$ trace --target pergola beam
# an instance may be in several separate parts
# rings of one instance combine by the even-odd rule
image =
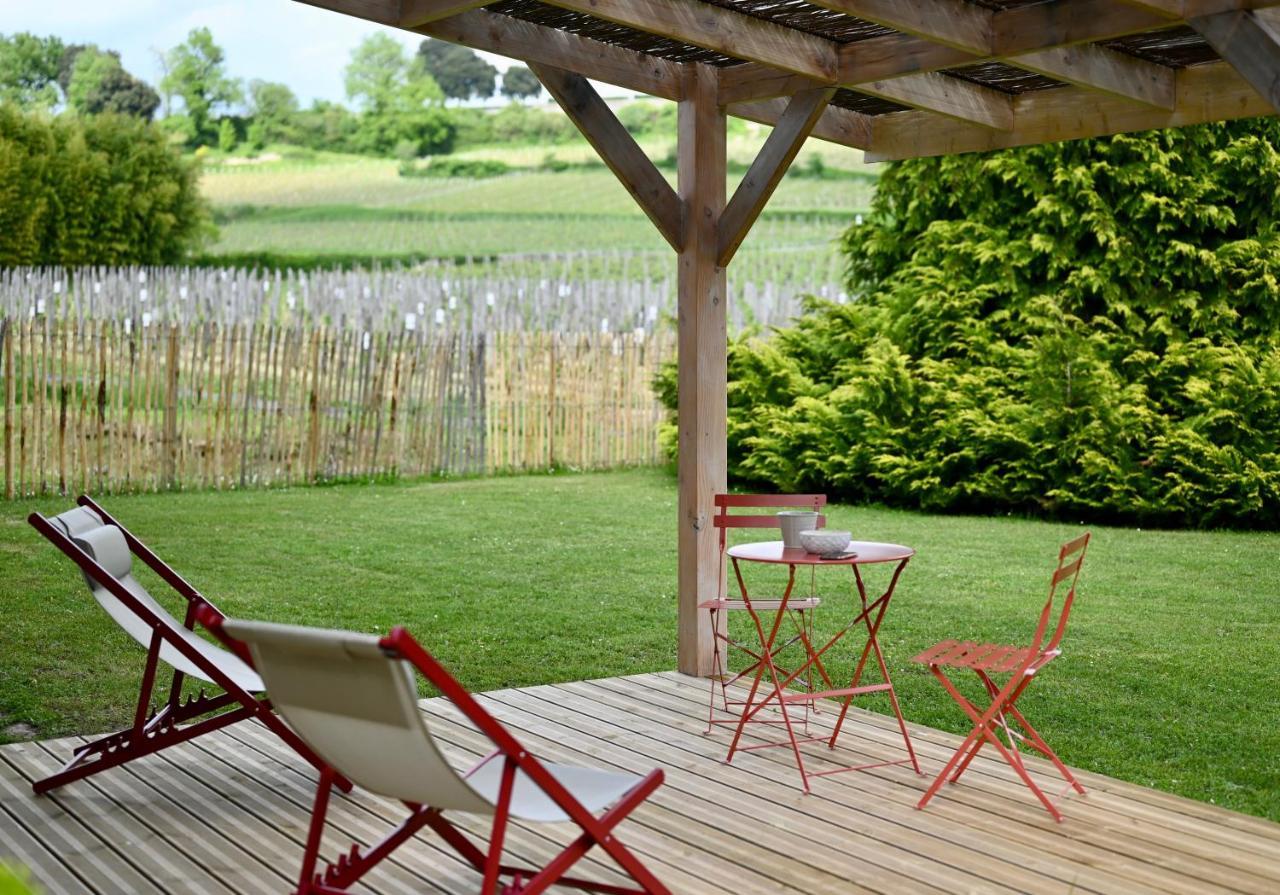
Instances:
[[[1058,47],[1013,57],[1009,61],[1024,69],[1042,74],[1078,87],[1083,87],[1158,108],[1172,110],[1175,106],[1175,69],[1142,60],[1101,46],[1085,44],[1067,47]]]
[[[721,53],[810,77],[826,83],[835,82],[838,66],[837,44],[833,41],[697,0],[547,0],[551,5]]]
[[[1180,19],[1184,16],[1185,0],[1120,0],[1128,5],[1147,10],[1171,19]]]
[[[1075,84],[1163,108],[1174,75],[1172,70],[1087,44],[1170,25],[1172,21],[1147,11],[1119,7],[1111,0],[1074,0],[1074,11],[1057,2],[990,13],[991,37],[984,52],[970,32],[968,49],[960,47],[960,33],[950,31],[950,43],[940,43],[926,36],[913,4],[880,2],[864,8],[852,0],[823,0],[822,5],[830,9],[859,8],[876,14],[872,22],[914,31],[846,43],[839,48],[837,85],[864,92],[864,85],[988,62],[1005,62]],[[758,64],[731,67],[722,74],[722,102],[735,103],[786,95],[828,82]],[[1016,12],[1023,16],[1023,27],[1039,26],[1045,30],[1025,37],[1003,39],[1007,48],[1018,47],[1018,53],[997,53],[998,32],[1009,27],[1005,16]],[[933,4],[973,7],[959,0],[933,0]],[[940,39],[945,29],[933,21],[930,32]],[[1066,47],[1075,47],[1073,54],[1061,52]],[[1035,20],[1025,19],[1035,9]]]
[[[1246,80],[1270,106],[1272,111],[1280,111],[1280,24],[1267,13],[1251,11],[1235,11],[1190,19],[1189,23],[1213,46],[1214,50]]]
[[[463,13],[483,6],[489,0],[400,0],[397,25],[402,28],[413,29],[429,23]]]
[[[876,23],[906,34],[924,38],[931,42],[948,46],[979,56],[991,55],[993,51],[993,19],[999,13],[959,0],[913,0],[909,3],[898,0],[812,0],[819,7]]]
[[[1014,7],[997,13],[993,18],[993,42],[991,56],[1003,58],[1056,46],[1065,46],[1111,39],[1171,26],[1174,22],[1162,15],[1111,0],[1054,0],[1054,2]]]
[[[935,113],[941,116],[998,130],[1011,130],[1014,126],[1013,96],[957,78],[935,73],[927,73],[857,86],[857,91],[893,101],[912,108]]]
[[[1160,128],[1180,127],[1192,124],[1271,114],[1275,111],[1225,62],[1181,69],[1177,74],[1177,107],[1172,110],[1155,109],[1079,88],[1066,88],[1022,94],[1014,99],[1015,129],[1006,133],[946,120],[925,113],[905,112],[872,117],[868,162],[981,151]]]
[[[530,66],[544,86],[657,228],[674,250],[680,251],[684,244],[684,206],[679,196],[594,89],[583,76],[534,62]]]
[[[718,224],[717,265],[727,267],[807,138],[820,119],[835,88],[814,88],[793,96],[725,208]]]
[[[301,3],[381,24],[395,26],[399,24],[399,0],[295,0]]]
[[[418,33],[521,60],[530,63],[539,63],[668,100],[678,101],[683,98],[685,83],[684,65],[549,27],[526,22],[483,10],[475,10],[412,29]]]
[[[865,150],[871,146],[872,123],[875,117],[828,105],[810,133],[811,137],[852,148]],[[729,113],[735,117],[771,126],[776,125],[788,107],[788,98],[775,98],[738,103],[728,108]]]

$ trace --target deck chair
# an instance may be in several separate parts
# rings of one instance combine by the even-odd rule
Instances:
[[[37,795],[249,718],[257,718],[316,768],[323,771],[325,764],[272,712],[269,700],[261,697],[264,687],[258,674],[238,656],[195,634],[197,610],[203,606],[212,616],[221,615],[212,604],[88,496],[80,496],[77,507],[51,518],[32,512],[27,521],[79,566],[92,595],[113,620],[148,652],[132,726],[77,748],[61,771],[32,784]],[[141,560],[186,600],[185,622],[179,623],[132,575],[134,556]],[[174,669],[169,691],[158,708],[151,705],[161,662]],[[220,687],[222,694],[182,697],[183,684],[188,677]],[[340,785],[349,791],[350,783],[342,779]]]
[[[728,597],[725,586],[725,557],[730,529],[761,528],[779,528],[775,513],[731,513],[737,508],[801,509],[819,512],[817,527],[825,527],[826,519],[821,513],[827,502],[826,495],[813,494],[765,495],[761,494],[715,494],[714,499],[715,512],[713,523],[718,535],[717,594],[699,602],[698,609],[709,613],[713,640],[712,673],[709,680],[708,734],[718,724],[738,725],[741,717],[731,710],[743,705],[743,701],[730,699],[728,688],[738,681],[753,675],[766,658],[759,653],[759,643],[735,639],[730,635],[728,624],[730,614],[747,610],[746,602],[739,597]],[[788,610],[796,632],[776,645],[769,657],[774,658],[798,641],[804,641],[807,649],[812,642],[814,613],[822,600],[816,596],[788,600]],[[730,672],[727,661],[733,652],[745,654],[751,662],[739,672]],[[777,612],[781,599],[751,599],[751,605],[758,611]],[[807,730],[810,710],[817,712],[816,703],[804,702],[804,723]],[[813,690],[813,669],[811,665],[803,682],[809,691]],[[751,723],[782,724],[779,720],[753,719]],[[717,690],[724,716],[717,719]]]
[[[297,890],[298,895],[341,894],[424,827],[433,830],[482,876],[481,895],[491,895],[505,876],[504,895],[535,895],[553,884],[618,895],[669,895],[668,891],[618,838],[614,829],[664,781],[660,768],[643,776],[541,762],[525,749],[402,627],[384,637],[231,619],[209,614],[207,625],[262,674],[284,719],[336,770],[367,790],[403,802],[410,815],[380,842],[365,851],[355,846],[319,871],[319,854],[334,770],[324,772],[318,787]],[[434,737],[431,719],[418,708],[415,670],[443,694],[494,746],[493,751],[468,771],[459,773],[447,759]],[[502,863],[504,839],[509,820],[576,823],[581,834],[543,868],[521,868]],[[605,850],[639,887],[629,888],[566,876],[571,867],[594,846]],[[487,854],[446,817],[448,811],[492,817]]]
[[[1084,788],[1017,708],[1017,701],[1043,668],[1061,654],[1060,646],[1076,594],[1076,587],[1090,537],[1087,533],[1061,546],[1046,601],[1030,645],[1009,645],[950,639],[941,641],[911,660],[926,665],[975,725],[916,806],[922,810],[945,782],[956,783],[985,744],[991,743],[1042,803],[1055,820],[1061,822],[1064,816],[1030,776],[1019,751],[1019,743],[1026,744],[1049,759],[1068,784],[1061,793],[1072,790],[1084,794]],[[943,672],[947,669],[974,670],[991,702],[984,712],[967,699]],[[1047,644],[1045,640],[1059,586],[1069,581],[1066,593],[1059,603],[1057,624]],[[1002,686],[992,677],[1009,675]],[[1004,732],[1008,746],[998,736],[997,729]]]

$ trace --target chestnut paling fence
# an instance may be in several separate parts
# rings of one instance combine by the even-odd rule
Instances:
[[[554,467],[596,468],[661,462],[657,431],[662,411],[651,389],[654,375],[675,353],[670,283],[608,280],[568,282],[462,277],[456,272],[258,273],[183,269],[59,270],[0,270],[0,334],[5,498],[85,489],[96,493],[295,484],[358,477],[469,474]],[[771,306],[747,312],[766,319],[781,312]]]

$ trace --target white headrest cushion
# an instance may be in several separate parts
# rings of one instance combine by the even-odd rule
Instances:
[[[120,529],[113,525],[102,525],[97,528],[82,533],[75,541],[115,578],[122,578],[130,573],[132,564],[132,557],[124,536]]]
[[[88,531],[103,525],[103,521],[95,511],[79,506],[60,514],[51,520],[69,537],[74,538]]]

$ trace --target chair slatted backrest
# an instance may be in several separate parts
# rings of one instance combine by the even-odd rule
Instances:
[[[373,792],[393,798],[448,809],[491,814],[495,806],[478,794],[450,763],[431,733],[429,718],[418,709],[415,666],[387,650],[378,636],[227,618],[220,623],[221,630],[247,646],[254,665],[267,686],[274,708],[319,756],[347,779]]]
[[[827,502],[826,496],[821,494],[784,494],[778,495],[756,494],[716,494],[713,501],[717,511],[713,517],[713,525],[718,531],[720,549],[722,554],[726,547],[728,530],[738,528],[779,528],[779,521],[774,513],[731,513],[730,509],[747,508],[758,508],[808,510],[819,513],[817,527],[825,527],[826,518],[821,512]]]
[[[823,528],[826,524],[826,518],[821,512],[828,502],[824,494],[733,494],[719,493],[714,496],[715,513],[713,517],[713,524],[718,533],[719,562],[717,568],[717,597],[725,594],[724,581],[725,570],[724,555],[726,548],[729,529],[779,528],[780,524],[775,513],[731,513],[733,509],[811,510],[818,513],[816,528]]]
[[[1091,534],[1086,533],[1060,546],[1057,566],[1051,578],[1048,598],[1042,611],[1036,631],[1034,647],[1038,650],[1043,642],[1056,599],[1060,602],[1058,620],[1053,634],[1045,648],[1046,652],[1057,650],[1064,635],[1071,610],[1073,606],[1078,582]],[[1059,601],[1058,592],[1061,585],[1068,583],[1066,594]]]

